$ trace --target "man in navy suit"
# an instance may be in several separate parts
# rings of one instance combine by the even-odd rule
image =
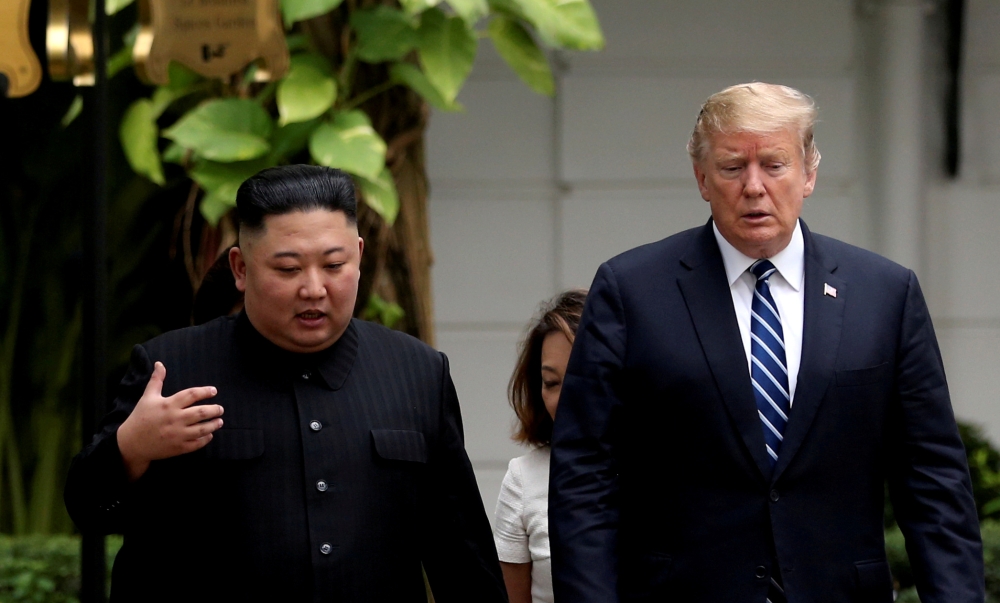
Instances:
[[[550,480],[550,527],[556,603],[665,601],[775,603],[892,602],[893,592],[883,541],[884,483],[888,486],[923,603],[983,602],[985,593],[982,547],[965,455],[952,411],[941,358],[928,311],[914,273],[875,254],[811,232],[799,218],[804,198],[813,192],[820,156],[813,139],[814,105],[807,95],[783,86],[755,83],[731,87],[710,97],[701,110],[689,146],[700,195],[710,203],[712,218],[706,225],[624,253],[603,264],[595,277],[565,379],[553,435]]]

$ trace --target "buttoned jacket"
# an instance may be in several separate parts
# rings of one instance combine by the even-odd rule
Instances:
[[[956,426],[937,342],[915,274],[870,252],[809,232],[804,223],[805,262],[803,344],[797,389],[776,466],[770,465],[723,261],[710,223],[625,253],[601,265],[591,288],[563,385],[552,441],[549,518],[556,603],[667,601],[764,603],[770,577],[779,574],[791,603],[892,602],[893,596],[883,537],[883,501],[886,482],[906,540],[922,600],[926,603],[982,602],[984,578],[980,537],[965,456]]]
[[[506,601],[489,525],[463,442],[461,416],[446,357],[413,338],[370,323],[353,321],[335,345],[317,354],[297,355],[279,349],[255,331],[245,314],[166,334],[136,347],[114,404],[91,444],[74,459],[66,489],[67,507],[80,528],[126,535],[113,568],[111,601],[427,601],[421,570],[425,569],[437,601]],[[136,483],[127,483],[115,433],[141,396],[157,360],[167,368],[164,396],[192,386],[215,385],[219,395],[205,402],[224,406],[224,425],[206,447],[194,453],[154,462]]]

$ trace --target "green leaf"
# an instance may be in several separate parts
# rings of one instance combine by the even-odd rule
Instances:
[[[126,7],[134,3],[135,0],[106,0],[105,5],[105,15],[111,16],[117,13]]]
[[[282,9],[286,25],[290,25],[296,22],[325,14],[336,8],[341,4],[342,0],[281,0]]]
[[[554,96],[555,88],[552,72],[546,57],[527,30],[516,20],[503,16],[498,16],[490,21],[488,31],[498,52],[524,82],[537,92],[549,96]]]
[[[271,140],[272,147],[270,156],[275,163],[280,163],[297,154],[307,147],[309,139],[314,131],[320,125],[321,120],[317,118],[309,121],[288,124],[276,129]]]
[[[430,9],[422,15],[421,27],[418,32],[420,56],[427,77],[441,93],[444,99],[449,103],[453,102],[472,68],[477,48],[477,39],[475,33],[463,19],[457,16],[449,17],[438,9]]]
[[[453,8],[455,12],[471,25],[474,25],[478,20],[487,15],[489,11],[489,7],[486,0],[448,0],[449,5]]]
[[[357,180],[363,197],[364,203],[382,217],[386,224],[392,226],[399,212],[399,201],[398,194],[391,171],[384,167],[375,179],[370,179],[358,176]]]
[[[427,78],[425,74],[417,67],[408,63],[395,63],[390,69],[390,77],[394,82],[408,86],[434,107],[444,111],[455,112],[465,110],[457,101],[448,102]]]
[[[320,125],[310,138],[309,146],[312,157],[319,164],[344,170],[352,174],[369,178],[377,178],[384,167],[386,144],[373,128],[367,115],[359,110],[337,113],[333,121]]]
[[[365,308],[362,313],[363,320],[376,321],[389,328],[393,328],[405,315],[405,311],[397,303],[385,300],[376,293],[372,292],[369,297]]]
[[[185,89],[204,79],[202,76],[183,65],[175,61],[171,61],[168,67],[168,74],[169,82],[168,86],[172,89]]]
[[[247,179],[262,170],[275,165],[267,158],[250,161],[233,163],[220,163],[209,161],[199,161],[190,172],[190,177],[198,183],[206,192],[201,203],[201,211],[205,218],[214,226],[225,213],[235,206],[237,194],[240,185]]]
[[[273,129],[273,122],[265,110],[252,100],[230,98],[209,100],[188,112],[169,129],[164,132],[164,136],[193,151],[203,158],[216,161],[231,162],[255,159],[267,153],[270,147],[268,140]]]
[[[360,59],[370,63],[398,60],[417,45],[417,33],[411,18],[401,11],[384,6],[379,6],[373,9],[361,10],[352,14],[350,21],[358,36],[357,54]]]
[[[308,65],[300,63],[293,64],[287,76],[280,81],[277,88],[276,99],[280,117],[279,125],[307,121],[321,115],[331,107],[336,100],[337,88],[333,78]]]
[[[412,15],[420,13],[439,4],[442,0],[400,0],[400,4],[407,13]]]
[[[117,51],[108,59],[107,68],[107,78],[110,79],[126,68],[133,64],[133,50],[131,46],[126,46]]]
[[[295,52],[308,49],[310,44],[308,35],[299,33],[300,34],[290,34],[286,35],[286,44],[289,52]]]
[[[60,124],[64,128],[68,127],[81,113],[84,105],[84,101],[81,94],[77,94],[61,120]]]
[[[497,9],[503,12],[510,12],[522,17],[534,25],[545,40],[553,45],[574,50],[597,50],[604,47],[604,39],[597,18],[588,0],[491,0]]]
[[[127,161],[135,172],[162,186],[165,182],[164,176],[157,145],[159,133],[154,112],[153,102],[148,99],[139,99],[130,106],[123,116],[119,130],[119,136]]]
[[[181,165],[185,162],[185,157],[187,153],[187,149],[175,143],[171,143],[162,153],[162,161],[165,162]]]
[[[304,52],[293,55],[290,60],[290,70],[302,66],[308,66],[320,72],[325,75],[333,75],[334,71],[333,67],[327,58],[317,53],[311,52]]]

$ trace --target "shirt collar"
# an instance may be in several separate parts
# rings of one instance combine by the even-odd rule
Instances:
[[[291,352],[280,348],[257,331],[246,315],[244,310],[237,317],[237,330],[242,350],[250,363],[265,374],[288,377],[295,377],[307,372],[313,372],[319,376],[322,383],[330,389],[336,390],[342,387],[353,366],[358,354],[359,342],[358,330],[353,319],[339,339],[331,346],[319,352],[303,354]]]
[[[804,240],[801,230],[800,222],[796,220],[796,225],[789,243],[784,249],[769,259],[786,282],[797,292],[801,289],[804,279]],[[713,219],[712,225],[715,237],[723,259],[730,287],[739,279],[756,260],[745,255],[737,249],[724,238]]]

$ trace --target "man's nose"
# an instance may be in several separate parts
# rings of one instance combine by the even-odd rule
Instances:
[[[312,299],[321,298],[325,296],[327,292],[325,286],[320,270],[310,269],[303,272],[303,276],[304,280],[301,285],[299,292],[300,296],[306,299]]]
[[[744,171],[744,177],[743,188],[744,196],[751,198],[759,197],[765,194],[765,190],[761,176],[762,176],[760,165],[750,164]]]

